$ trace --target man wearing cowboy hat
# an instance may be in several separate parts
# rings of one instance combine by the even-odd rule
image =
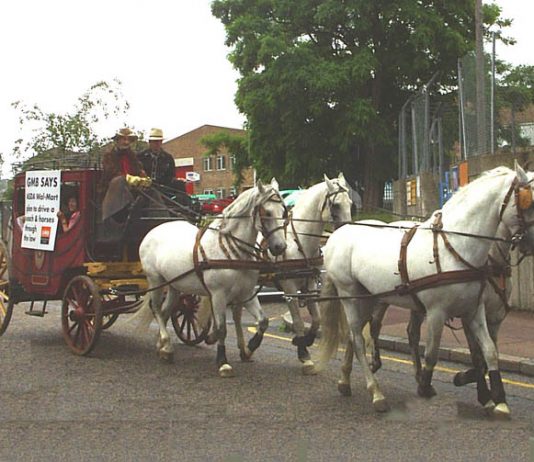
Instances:
[[[127,207],[134,202],[134,198],[131,189],[126,180],[126,175],[131,175],[137,177],[147,177],[141,164],[137,159],[131,145],[139,138],[130,128],[123,128],[118,130],[113,138],[114,142],[112,149],[105,153],[102,162],[103,171],[102,182],[102,186],[105,193],[102,205],[102,218],[104,223],[112,217],[116,222],[124,222],[128,215]]]
[[[174,158],[162,148],[163,138],[163,133],[161,129],[157,128],[152,128],[149,135],[149,148],[138,154],[138,159],[141,163],[146,174],[155,182],[156,186],[163,186],[162,192],[170,196],[174,195],[178,191],[177,201],[185,205],[190,205],[190,200],[185,191],[185,182],[175,177],[175,165]]]
[[[163,133],[161,129],[157,128],[152,128],[149,135],[149,147],[136,156],[141,163],[145,172],[155,182],[170,187],[175,179],[175,165],[173,156],[162,149],[163,137]]]

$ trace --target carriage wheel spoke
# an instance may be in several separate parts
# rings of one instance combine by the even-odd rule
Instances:
[[[186,318],[185,314],[182,313],[183,317],[183,318],[180,324],[180,331],[183,332],[184,332],[185,322],[186,324]]]
[[[70,327],[68,331],[69,332],[69,336],[70,335],[73,329],[79,325],[79,323],[78,322],[74,322]]]

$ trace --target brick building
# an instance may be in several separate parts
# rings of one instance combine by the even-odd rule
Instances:
[[[198,181],[192,181],[188,182],[187,190],[189,194],[202,194],[212,193],[220,197],[226,197],[240,192],[253,186],[254,182],[254,174],[251,168],[244,172],[244,182],[240,185],[240,190],[236,191],[233,185],[234,177],[232,170],[232,154],[223,149],[217,156],[204,157],[204,153],[208,150],[200,141],[204,136],[213,134],[222,131],[226,131],[232,134],[244,134],[245,130],[208,125],[204,125],[191,131],[165,142],[162,147],[175,158],[176,176],[182,178],[199,177]]]

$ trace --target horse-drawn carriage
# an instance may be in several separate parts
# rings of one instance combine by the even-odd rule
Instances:
[[[26,187],[26,173],[15,176],[12,204],[4,204],[2,218],[2,239],[0,243],[0,335],[6,331],[16,305],[22,302],[30,302],[26,314],[43,317],[47,312],[47,302],[55,300],[62,300],[61,313],[63,336],[68,346],[75,354],[86,355],[93,349],[102,331],[112,326],[120,314],[135,311],[139,305],[139,294],[148,286],[139,260],[137,248],[144,235],[152,228],[168,219],[184,219],[184,212],[179,206],[175,207],[174,217],[141,219],[133,223],[120,243],[110,243],[103,240],[98,228],[101,198],[100,184],[101,170],[95,167],[65,169],[60,171],[62,203],[70,195],[77,196],[80,215],[76,223],[66,233],[58,229],[53,252],[22,247],[24,229],[21,218],[25,215]],[[195,313],[198,308],[198,297],[191,295],[182,295],[177,299],[171,314],[172,323],[179,338],[187,344],[198,344],[206,338],[210,326],[202,329],[197,325]]]

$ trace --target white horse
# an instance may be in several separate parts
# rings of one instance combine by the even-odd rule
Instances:
[[[370,319],[377,299],[413,310],[426,310],[428,331],[425,357],[418,388],[419,395],[429,397],[435,394],[431,382],[444,322],[453,317],[461,317],[481,348],[489,373],[494,416],[508,416],[510,412],[506,400],[498,365],[497,351],[487,329],[484,299],[481,295],[485,283],[486,267],[491,241],[480,236],[494,237],[501,221],[517,241],[520,252],[532,251],[534,241],[534,212],[530,179],[517,164],[515,171],[502,167],[493,170],[459,190],[444,206],[440,226],[436,226],[435,217],[421,224],[421,231],[414,233],[408,245],[395,229],[346,225],[334,232],[324,249],[327,280],[322,292],[326,297],[338,293],[340,298],[325,303],[322,308],[323,334],[322,357],[324,361],[335,353],[339,340],[340,301],[350,328],[350,340],[364,372],[368,389],[376,411],[386,411],[388,406],[366,358],[362,328]],[[341,393],[350,395],[350,370],[342,369],[342,379],[337,383]],[[442,271],[452,277],[437,284],[433,276]],[[440,271],[436,271],[436,255],[439,255]],[[399,257],[401,244],[404,248],[405,259]],[[402,275],[407,271],[410,282]],[[423,284],[432,279],[432,286]],[[435,239],[437,233],[441,239]]]
[[[317,289],[318,268],[322,265],[320,246],[322,237],[326,224],[332,223],[335,229],[340,225],[351,221],[351,201],[349,195],[349,187],[342,172],[336,179],[330,179],[324,174],[324,181],[313,186],[302,192],[290,213],[287,229],[287,247],[285,252],[275,260],[286,274],[278,282],[285,294],[295,294],[299,290],[310,293]],[[288,303],[296,335],[292,343],[297,346],[298,358],[303,364],[303,373],[308,374],[315,372],[307,347],[313,344],[320,322],[316,303],[310,299],[306,305],[312,318],[310,330],[305,334],[304,323],[300,313],[298,300],[293,298]],[[255,317],[258,323],[258,330],[246,346],[241,325],[241,310],[235,310],[234,317],[239,348],[242,360],[248,360],[261,343],[264,333],[268,326],[268,320],[261,308],[258,298],[255,297],[244,304],[245,308]],[[291,269],[292,261],[295,265]]]
[[[509,230],[502,222],[498,228],[496,236],[499,240],[495,241],[492,245],[489,252],[489,279],[482,296],[484,301],[486,318],[489,334],[496,346],[499,329],[510,309],[508,302],[511,292],[511,269],[510,265],[511,235]],[[487,410],[492,410],[494,406],[485,378],[487,368],[482,351],[468,325],[462,320],[474,368],[459,372],[454,376],[454,385],[461,386],[471,383],[476,383],[478,400]],[[424,313],[417,311],[411,311],[407,331],[411,353],[414,361],[416,379],[420,378],[422,370],[419,347],[421,326],[424,320]],[[378,344],[379,336],[384,316],[389,305],[380,301],[373,314],[370,331],[373,342],[373,350],[371,368],[374,373],[382,366]],[[420,223],[404,221],[389,223],[389,226],[404,226],[408,227],[417,225]],[[347,356],[351,362],[352,357]],[[348,364],[344,364],[345,369]]]
[[[285,231],[286,209],[279,194],[275,179],[266,187],[259,180],[255,187],[240,194],[235,201],[226,208],[221,217],[215,220],[204,232],[188,222],[178,221],[163,224],[150,231],[143,240],[139,248],[140,260],[147,278],[149,290],[154,288],[145,299],[138,315],[141,320],[140,326],[147,328],[153,316],[159,324],[159,336],[157,347],[160,356],[165,359],[172,358],[173,348],[166,326],[173,307],[180,293],[196,294],[210,298],[214,323],[213,337],[218,343],[216,360],[220,377],[229,377],[233,375],[232,367],[228,363],[225,352],[226,322],[226,306],[240,306],[254,294],[260,269],[254,265],[257,255],[255,244],[258,232],[264,236],[273,255],[281,255],[286,248]],[[160,286],[167,283],[168,291],[162,307],[163,290]]]

